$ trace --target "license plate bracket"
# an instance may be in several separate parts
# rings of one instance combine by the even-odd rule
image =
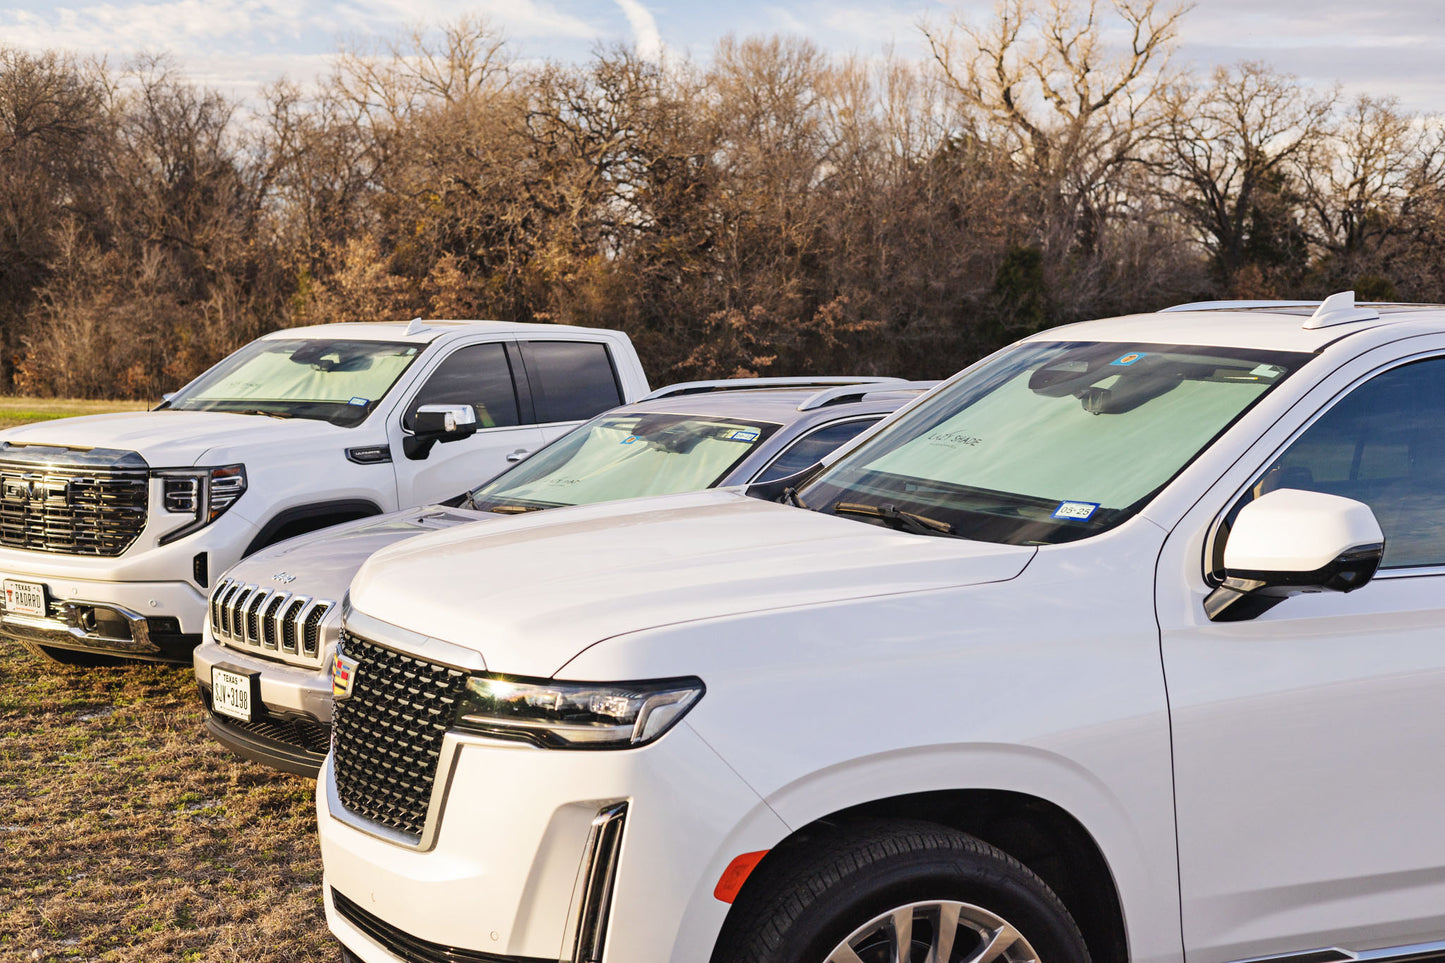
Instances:
[[[18,580],[4,579],[3,584],[4,604],[6,612],[37,617],[46,617],[48,594],[46,585],[42,583]]]
[[[260,706],[260,672],[247,672],[235,666],[227,665],[214,665],[211,672],[212,680],[212,710],[218,714],[249,723]]]

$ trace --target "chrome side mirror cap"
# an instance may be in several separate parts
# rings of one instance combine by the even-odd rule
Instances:
[[[1232,621],[1252,618],[1291,595],[1307,592],[1333,591],[1350,592],[1368,583],[1378,569],[1384,550],[1384,535],[1370,507],[1358,501],[1324,493],[1292,489],[1280,489],[1267,493],[1244,507],[1236,518],[1224,550],[1225,579],[1205,600],[1205,613],[1213,621]]]

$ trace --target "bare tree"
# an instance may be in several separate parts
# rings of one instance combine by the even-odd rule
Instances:
[[[1161,135],[1157,171],[1166,177],[1161,186],[1175,199],[1177,210],[1197,232],[1226,288],[1250,261],[1267,262],[1288,256],[1280,248],[1292,248],[1291,257],[1303,259],[1294,176],[1301,162],[1316,151],[1327,132],[1336,99],[1335,92],[1315,93],[1299,86],[1297,79],[1257,62],[1245,62],[1233,68],[1217,68],[1208,86],[1179,83],[1170,89],[1167,99],[1169,110]]]

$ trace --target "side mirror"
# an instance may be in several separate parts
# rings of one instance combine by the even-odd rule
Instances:
[[[1374,576],[1383,555],[1384,536],[1370,507],[1360,502],[1334,495],[1294,489],[1280,489],[1267,493],[1244,507],[1236,518],[1224,550],[1225,580],[1205,599],[1205,612],[1212,621],[1234,621],[1252,619],[1294,593],[1327,591],[1350,592],[1366,584]]]
[[[413,418],[414,434],[405,437],[403,441],[403,451],[410,460],[424,460],[434,444],[456,441],[470,436],[475,433],[479,425],[476,409],[470,405],[447,405],[438,404],[419,406]]]

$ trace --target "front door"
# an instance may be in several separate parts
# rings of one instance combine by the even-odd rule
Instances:
[[[483,482],[543,443],[541,431],[528,418],[512,371],[517,364],[514,345],[498,342],[461,345],[446,356],[428,376],[389,426],[400,507],[432,503],[451,498]],[[433,445],[424,458],[412,459],[404,453],[402,439],[411,432],[417,408],[430,404],[470,404],[476,408],[482,427],[468,438]]]
[[[1161,559],[1158,595],[1162,644],[1173,731],[1183,930],[1187,963],[1212,963],[1338,947],[1352,952],[1445,940],[1445,499],[1445,360],[1426,357],[1377,369],[1348,386],[1282,448],[1256,457],[1246,483],[1196,510],[1173,533]],[[1223,514],[1226,523],[1245,501],[1280,486],[1354,497],[1371,505],[1387,537],[1383,567],[1374,581],[1354,593],[1298,594],[1250,621],[1210,623],[1199,604],[1216,554],[1201,533]]]

